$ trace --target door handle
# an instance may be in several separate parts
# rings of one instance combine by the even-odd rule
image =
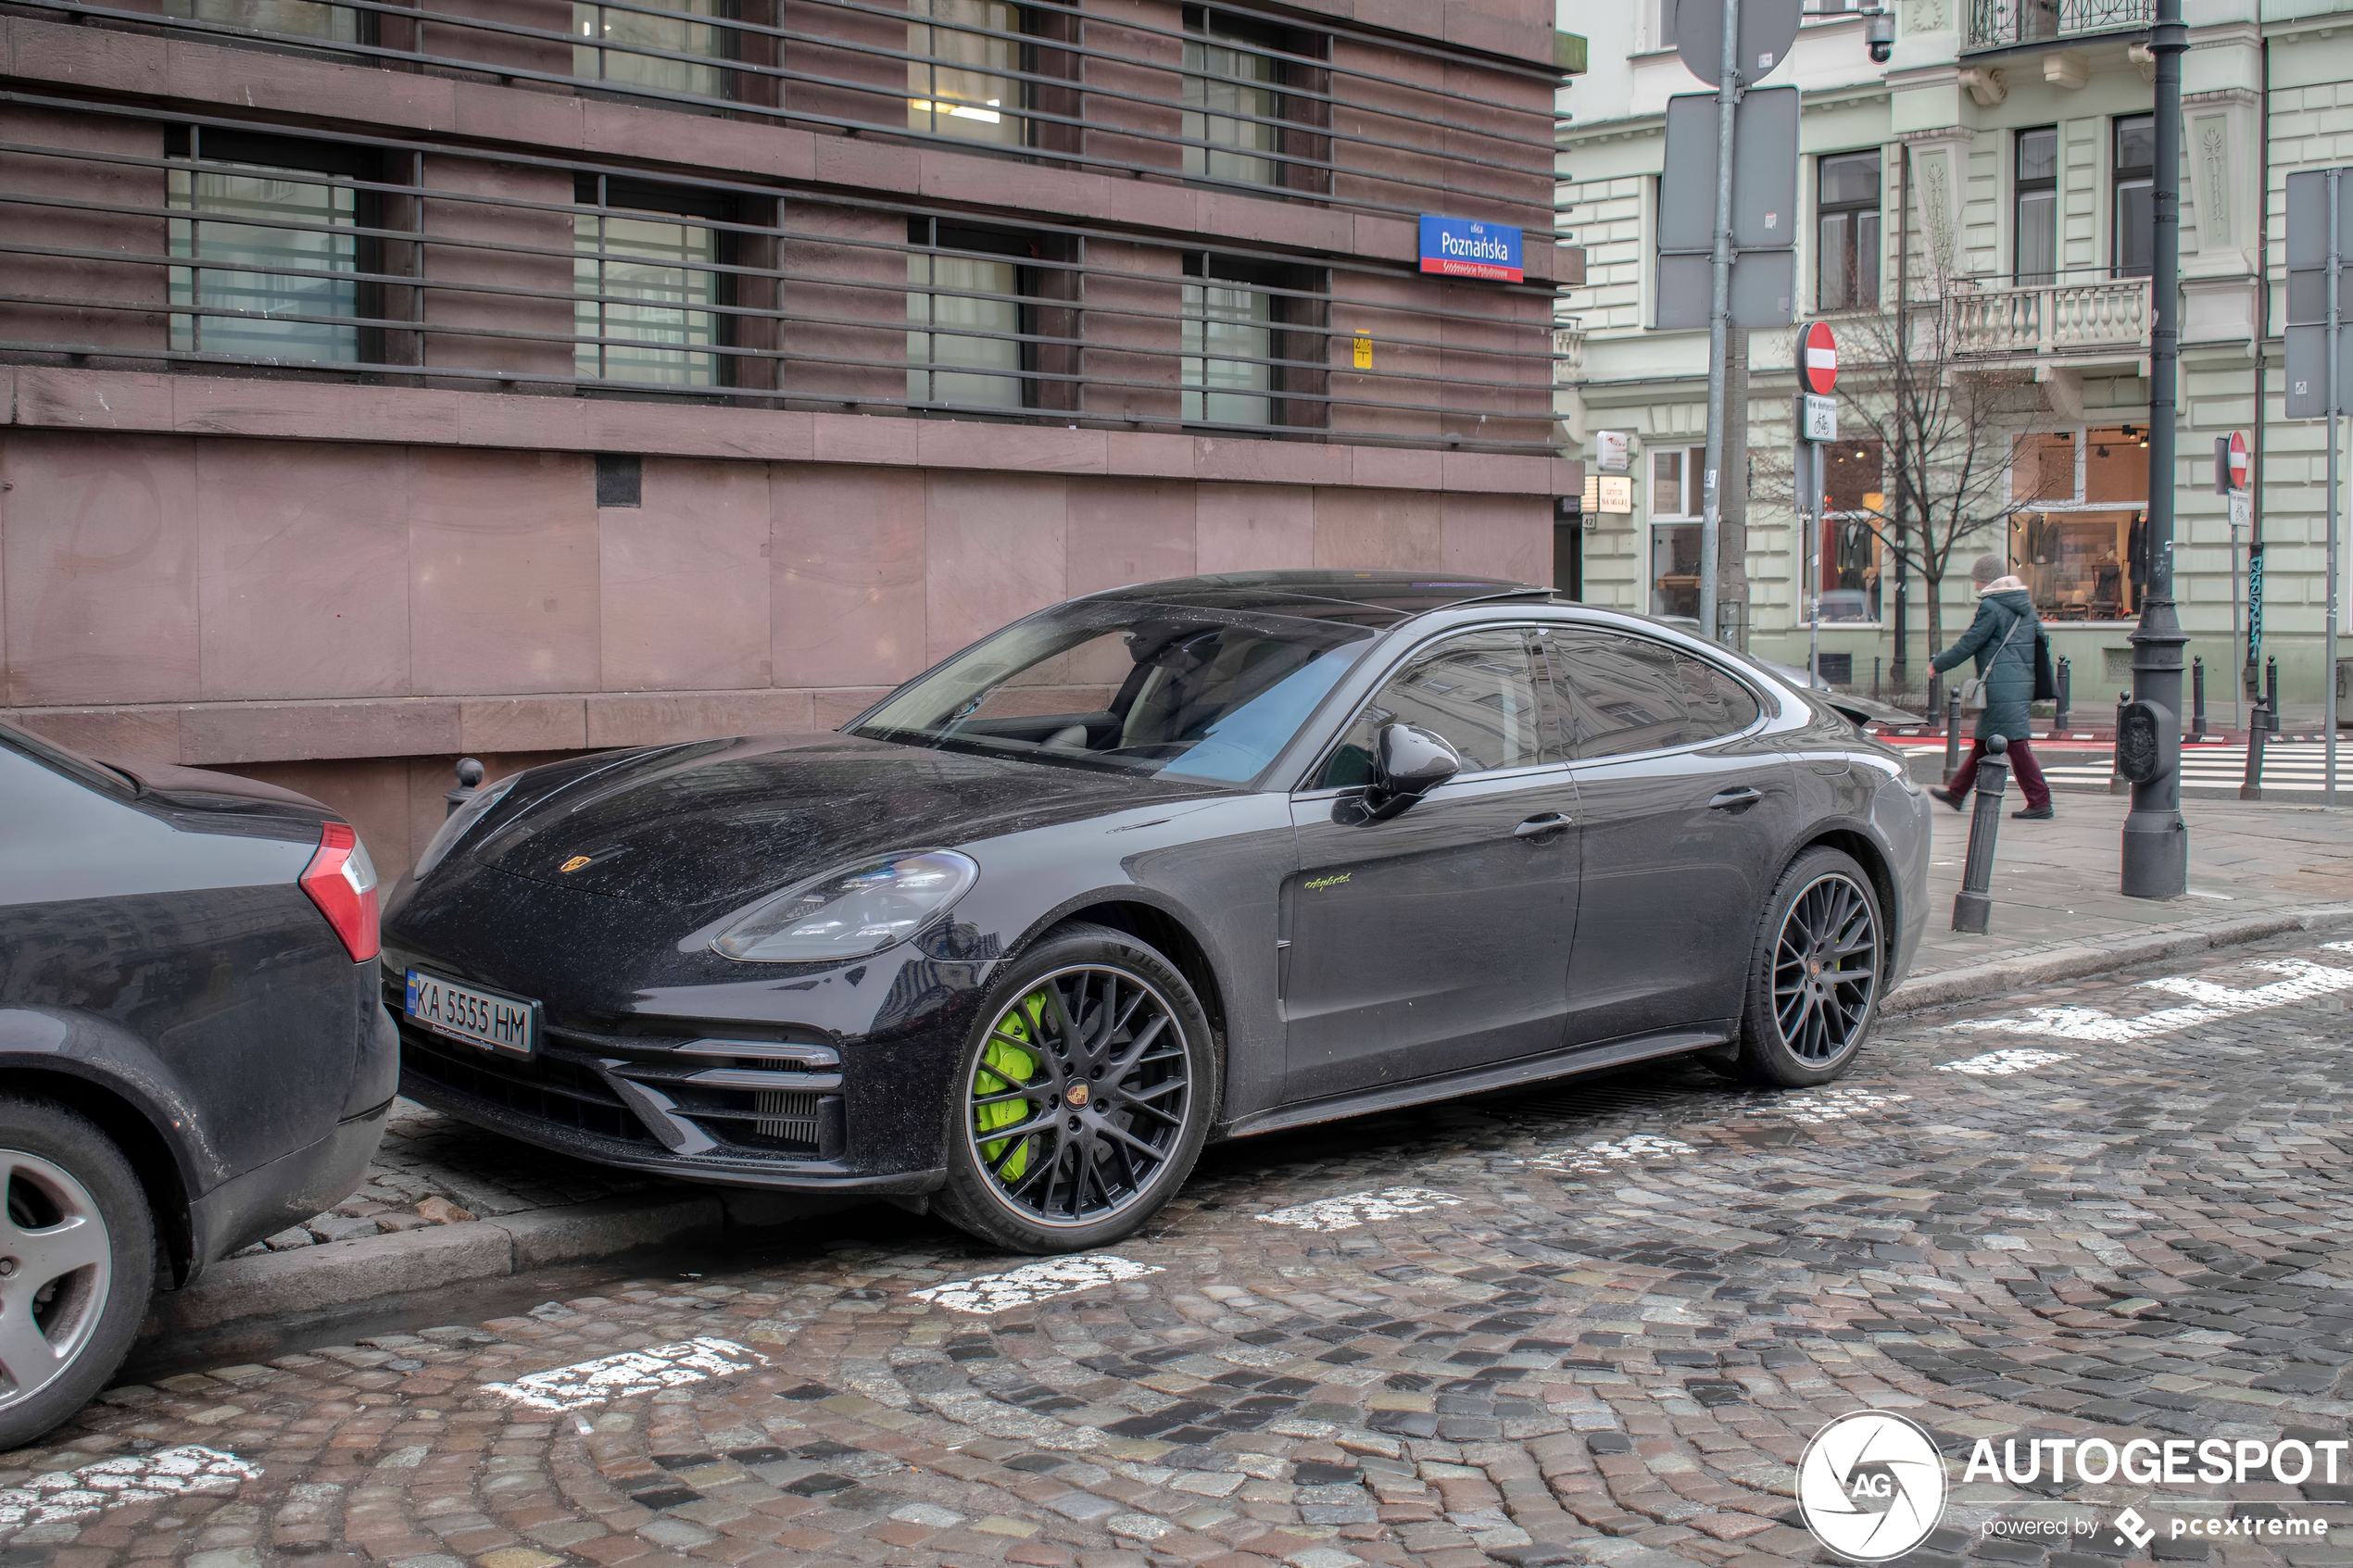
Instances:
[[[1548,812],[1525,820],[1514,828],[1514,836],[1531,838],[1571,826],[1571,818],[1560,812]]]
[[[1761,792],[1750,786],[1740,786],[1720,792],[1712,797],[1708,803],[1710,809],[1735,809],[1754,804],[1763,797]]]

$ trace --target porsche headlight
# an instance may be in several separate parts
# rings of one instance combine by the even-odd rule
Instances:
[[[480,789],[459,809],[447,818],[429,841],[415,865],[413,877],[420,880],[439,864],[475,824],[497,806],[520,780],[520,772]]]
[[[711,942],[712,949],[733,960],[774,962],[816,962],[846,960],[878,952],[906,939],[971,887],[980,870],[973,859],[955,851],[929,850],[880,857],[798,884],[754,909]]]

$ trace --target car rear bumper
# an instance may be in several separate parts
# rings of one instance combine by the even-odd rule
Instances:
[[[327,1210],[348,1196],[359,1183],[381,1141],[392,1100],[387,1097],[383,1103],[337,1123],[328,1136],[229,1179],[189,1204],[193,1246],[187,1282],[193,1282],[208,1263]]]

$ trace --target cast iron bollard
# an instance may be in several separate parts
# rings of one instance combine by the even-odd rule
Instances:
[[[1945,718],[1945,752],[1944,774],[1947,785],[1959,765],[1959,734],[1960,721],[1959,694],[1957,687],[1946,695]]]
[[[2058,659],[2056,674],[2057,692],[2054,728],[2055,734],[2069,728],[2071,705],[2071,666],[2069,658],[2063,657]]]
[[[2202,658],[2195,658],[2192,664],[2193,710],[2190,733],[2187,738],[2194,743],[2205,739],[2207,724],[2205,676]]]
[[[1875,655],[1873,663],[1872,697],[1875,702],[1881,700],[1881,658]]]
[[[445,793],[445,817],[452,815],[473,797],[482,783],[485,771],[483,763],[473,758],[461,758],[455,769],[459,786]]]
[[[2009,742],[1998,734],[1989,739],[1976,776],[1974,803],[1966,854],[1962,884],[1955,902],[1952,929],[1957,932],[1983,935],[1990,931],[1990,884],[1998,827],[2009,768],[2006,755]]]
[[[2265,703],[2259,702],[2250,710],[2245,773],[2240,792],[2241,799],[2259,801],[2263,798],[2261,779],[2266,734],[2277,728],[2277,714]]]
[[[2130,692],[2120,692],[2112,741],[2112,763],[2108,790],[2111,795],[2128,795],[2132,787],[2118,770],[2121,748],[2120,744],[2125,719],[2125,711],[2132,700]]]
[[[1924,710],[1930,728],[1937,723],[1944,706],[1942,674],[1931,671],[1927,686]]]
[[[2277,666],[2276,656],[2266,659],[2264,700],[2276,721],[2280,711],[2277,686]]]

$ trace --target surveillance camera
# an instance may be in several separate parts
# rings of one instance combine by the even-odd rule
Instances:
[[[1894,31],[1894,18],[1890,13],[1882,11],[1869,17],[1867,23],[1866,37],[1870,58],[1874,63],[1886,64],[1892,56]]]

